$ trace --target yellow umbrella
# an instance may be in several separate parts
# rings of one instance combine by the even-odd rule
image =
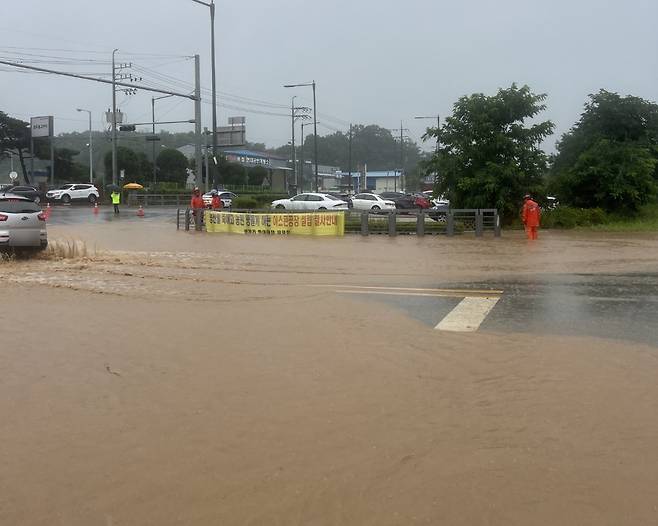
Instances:
[[[141,185],[137,183],[128,183],[123,186],[123,189],[134,190],[141,190],[145,188]]]

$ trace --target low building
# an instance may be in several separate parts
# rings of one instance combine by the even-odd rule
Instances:
[[[387,171],[366,171],[365,179],[362,172],[352,172],[352,187],[355,192],[361,192],[368,191],[378,193],[389,191],[403,191],[404,184],[402,171],[398,170],[389,170]],[[349,180],[349,172],[338,172],[337,177],[344,181]]]

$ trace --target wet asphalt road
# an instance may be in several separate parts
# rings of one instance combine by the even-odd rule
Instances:
[[[649,344],[658,347],[658,273],[623,274],[549,274],[535,276],[531,279],[505,279],[476,283],[420,283],[419,287],[455,289],[499,289],[504,291],[497,304],[481,324],[479,331],[513,332],[610,338]],[[87,224],[91,222],[165,222],[174,225],[176,221],[176,209],[159,207],[145,209],[145,217],[138,217],[135,208],[122,207],[117,217],[109,206],[100,207],[98,215],[88,206],[58,206],[53,208],[48,224],[57,225]],[[455,308],[462,299],[458,297],[437,297],[369,295],[364,294],[362,298],[399,309],[432,328]]]
[[[176,223],[176,208],[170,207],[150,207],[145,209],[144,217],[137,216],[137,209],[121,206],[119,215],[114,214],[112,206],[100,206],[97,213],[94,213],[94,208],[86,204],[82,205],[72,204],[74,205],[59,205],[51,207],[51,214],[48,220],[48,224],[57,225],[78,225],[88,224],[92,222],[136,221],[149,222],[163,222]]]
[[[535,334],[581,336],[616,339],[658,346],[658,274],[630,274],[553,274],[531,279],[510,279],[477,283],[438,283],[424,285],[432,288],[477,289],[500,289],[504,291],[496,305],[480,326],[479,331],[516,332]],[[462,298],[403,296],[364,296],[370,300],[387,304],[406,312],[412,317],[432,327],[451,312],[460,302]]]

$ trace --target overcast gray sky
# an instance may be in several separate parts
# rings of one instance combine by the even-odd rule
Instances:
[[[347,129],[346,123],[375,123],[391,129],[403,122],[411,138],[419,141],[427,122],[413,120],[416,115],[448,114],[459,96],[476,92],[492,93],[515,82],[549,94],[546,116],[557,124],[557,134],[547,147],[578,118],[587,95],[601,88],[658,100],[658,2],[654,0],[408,0],[404,1],[382,0],[217,0],[217,58],[220,101],[219,118],[220,125],[231,115],[246,115],[248,139],[276,146],[289,141],[290,121],[284,117],[262,113],[285,114],[292,95],[298,94],[297,104],[311,106],[311,89],[286,90],[282,84],[316,79],[320,133]],[[120,48],[119,59],[137,65],[132,72],[164,87],[170,82],[160,74],[193,83],[193,61],[175,57],[201,54],[203,87],[210,87],[208,9],[189,0],[57,0],[0,0],[5,15],[0,20],[0,56],[30,58],[29,53],[73,60],[44,67],[109,76],[112,48]],[[93,110],[95,130],[103,128],[102,112],[111,105],[111,88],[100,84],[50,76],[14,73],[0,66],[0,109],[18,118],[54,114],[57,132],[86,129],[86,117],[74,110],[78,107]],[[176,120],[193,118],[192,102],[181,99],[167,99],[157,102],[157,119]],[[150,93],[118,98],[130,121],[149,120]],[[210,122],[210,104],[204,104],[204,126]],[[170,131],[191,129],[191,125],[166,126]],[[78,59],[94,60],[80,65]]]

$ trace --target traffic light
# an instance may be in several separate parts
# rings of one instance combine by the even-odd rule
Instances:
[[[135,131],[136,129],[135,125],[123,125],[119,127],[120,132],[121,131]]]

